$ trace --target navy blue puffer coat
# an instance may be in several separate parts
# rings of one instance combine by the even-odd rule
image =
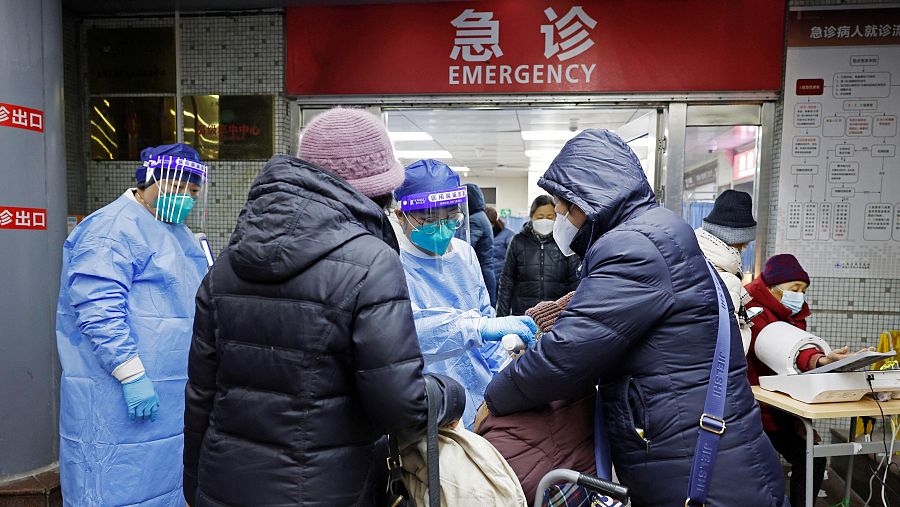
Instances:
[[[717,334],[716,289],[691,227],[672,212],[658,206],[637,158],[618,136],[603,130],[587,130],[566,144],[538,184],[545,190],[578,206],[589,218],[571,245],[583,258],[582,279],[573,299],[549,332],[531,349],[492,379],[485,397],[491,413],[500,416],[541,406],[551,401],[570,398],[597,382],[603,401],[604,419],[619,480],[631,488],[634,507],[684,505]],[[739,330],[732,317],[731,350],[726,408],[727,429],[721,440],[707,504],[719,507],[778,506],[784,505],[784,482],[778,458],[762,429],[759,409],[750,388]],[[634,428],[643,428],[643,438]]]

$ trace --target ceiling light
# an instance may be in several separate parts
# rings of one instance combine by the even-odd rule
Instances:
[[[434,139],[428,133],[424,132],[418,132],[412,131],[410,132],[389,132],[389,136],[391,140],[395,142],[414,141],[431,141]]]
[[[470,172],[470,168],[466,166],[450,166],[450,169],[454,171],[454,172],[466,174]]]
[[[395,150],[395,156],[400,159],[451,159],[453,158],[449,151],[443,150]]]
[[[568,141],[579,133],[566,130],[541,130],[525,131],[521,131],[521,136],[524,141]]]

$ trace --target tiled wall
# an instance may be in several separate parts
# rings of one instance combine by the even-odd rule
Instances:
[[[288,102],[283,98],[284,54],[283,17],[279,12],[251,12],[243,13],[190,15],[181,17],[181,38],[180,43],[182,95],[275,95],[274,153],[289,153],[291,148]],[[73,56],[66,66],[67,108],[67,127],[70,140],[81,141],[80,145],[70,141],[68,146],[70,182],[81,179],[84,183],[82,187],[70,185],[70,207],[72,212],[94,211],[116,198],[132,184],[137,162],[90,161],[88,134],[83,119],[87,114],[87,98],[90,93],[86,78],[87,56],[82,52],[79,60]],[[265,160],[244,161],[209,161],[210,177],[208,200],[210,208],[206,231],[214,250],[219,251],[226,246],[251,183],[264,165]],[[71,36],[84,37],[89,28],[116,28],[174,26],[174,17],[146,17],[142,18],[101,18],[72,22]],[[83,93],[77,103],[67,99],[70,90]]]
[[[69,214],[86,214],[88,209],[87,198],[87,180],[86,167],[87,159],[84,155],[83,148],[83,136],[84,128],[82,103],[83,89],[81,85],[79,51],[81,36],[78,20],[66,19],[63,25],[64,89],[64,100],[67,178],[68,208]]]

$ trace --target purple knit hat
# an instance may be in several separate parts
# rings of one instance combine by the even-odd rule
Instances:
[[[804,282],[808,285],[810,281],[809,275],[802,267],[796,257],[790,254],[778,254],[768,259],[761,274],[764,283],[769,287],[778,285],[783,283],[799,281]]]
[[[302,132],[297,157],[318,165],[346,180],[361,193],[369,197],[375,197],[391,193],[403,183],[405,175],[402,165],[395,159],[390,139],[383,123],[373,115],[363,110],[346,108],[334,108],[316,116]]]

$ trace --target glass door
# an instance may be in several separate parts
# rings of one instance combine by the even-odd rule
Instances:
[[[736,105],[694,105],[682,106],[683,115],[670,115],[668,126],[670,152],[678,152],[667,160],[667,181],[670,187],[666,196],[666,206],[680,213],[693,228],[698,228],[712,209],[715,199],[724,191],[730,189],[746,192],[753,197],[755,215],[759,221],[761,187],[767,188],[768,176],[771,170],[771,157],[763,158],[764,145],[763,106],[754,104]],[[743,253],[743,264],[748,281],[758,268],[757,251],[766,232],[765,223],[759,223],[756,241],[750,243]],[[680,140],[677,146],[672,146],[673,140]]]

